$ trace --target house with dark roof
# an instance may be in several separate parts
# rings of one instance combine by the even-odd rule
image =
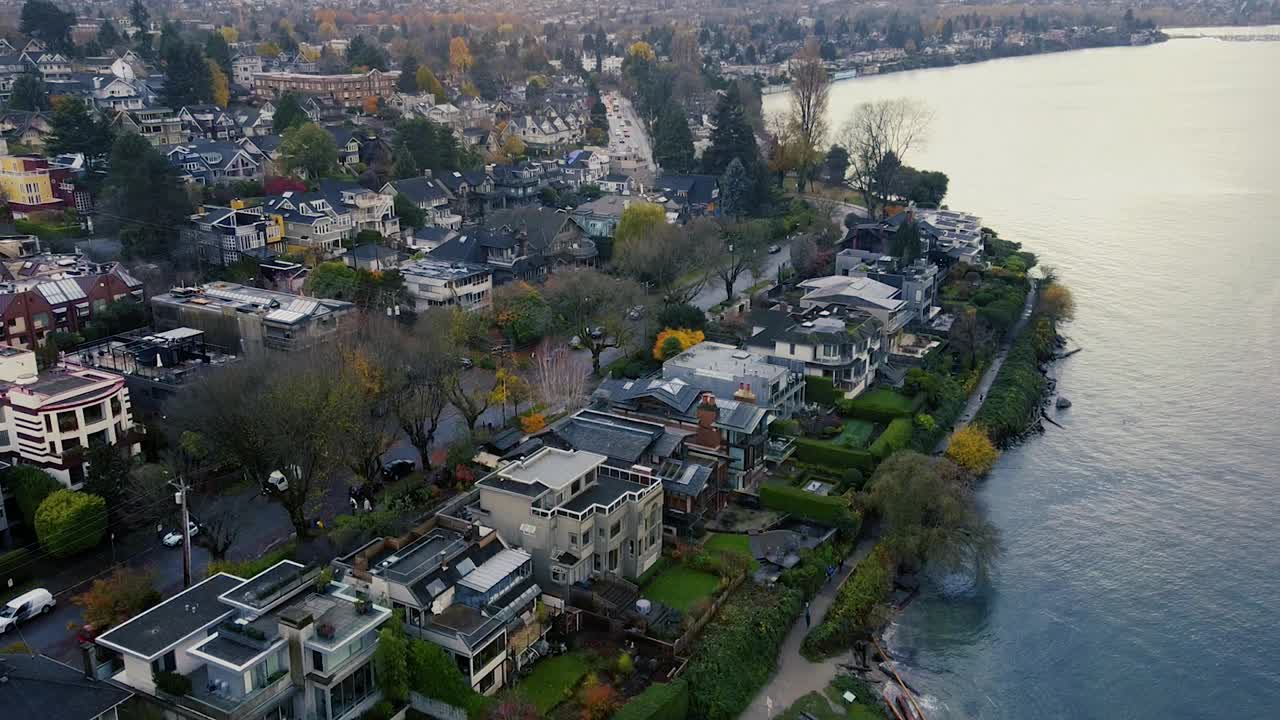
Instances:
[[[334,720],[358,716],[382,699],[374,678],[373,659],[380,627],[392,617],[384,597],[372,597],[343,582],[323,580],[320,567],[283,560],[247,579],[220,572],[99,635],[95,644],[119,655],[122,669],[111,678],[116,685],[127,688],[168,717],[217,720],[249,720],[310,717]]]
[[[45,720],[118,720],[120,706],[133,697],[133,693],[109,682],[103,682],[94,676],[92,667],[79,670],[44,655],[0,654],[0,704],[6,717],[19,718],[41,718]]]
[[[768,426],[774,416],[768,409],[757,404],[757,398],[749,387],[741,388],[730,397],[718,397],[706,388],[680,378],[647,378],[635,380],[607,378],[592,396],[596,402],[616,413],[693,431],[686,442],[691,458],[710,463],[723,463],[726,470],[726,487],[735,490],[750,490],[762,479],[768,446]]]
[[[441,182],[434,178],[431,171],[427,170],[423,176],[394,180],[383,185],[379,192],[394,199],[397,195],[402,195],[416,207],[424,213],[424,221],[432,226],[456,230],[461,227],[462,217],[450,208],[450,193]]]
[[[866,312],[836,304],[792,312],[776,309],[755,311],[750,315],[754,333],[747,342],[747,350],[766,356],[770,362],[804,375],[827,378],[847,398],[853,398],[870,387],[887,361],[889,342],[885,336],[882,322]]]
[[[718,181],[716,177],[707,175],[663,175],[656,180],[652,187],[652,192],[661,196],[660,199],[669,212],[675,214],[684,219],[716,214],[719,197]]]
[[[395,213],[393,199],[352,181],[326,178],[319,181],[318,192],[332,208],[344,209],[351,215],[353,228],[356,233],[366,230],[377,232],[390,243],[398,243],[400,238],[399,218]]]
[[[19,348],[33,349],[44,342],[47,335],[58,331],[81,332],[89,325],[95,313],[103,311],[113,301],[129,299],[141,302],[143,298],[143,283],[131,275],[119,263],[93,263],[81,255],[43,253],[0,260],[0,343]]]
[[[327,198],[318,193],[299,193],[287,191],[281,195],[265,197],[262,206],[264,214],[282,224],[286,246],[292,245],[327,257],[339,250],[343,241],[355,234],[353,215],[346,207],[331,205]]]
[[[212,104],[186,105],[178,110],[177,116],[183,123],[183,129],[190,140],[233,141],[244,135],[234,116],[222,108]]]
[[[494,211],[487,215],[483,226],[471,228],[429,251],[430,257],[443,261],[486,265],[491,269],[495,286],[518,280],[536,282],[543,278],[554,258],[571,257],[577,233],[565,214],[552,209],[528,207]]]
[[[209,185],[262,178],[264,174],[263,162],[247,149],[232,142],[199,139],[188,143],[160,148],[183,182],[204,185]]]
[[[265,216],[261,207],[245,207],[243,202],[236,201],[233,207],[202,206],[199,212],[189,217],[189,224],[179,229],[179,238],[185,245],[198,248],[208,262],[217,266],[232,265],[251,254],[255,257],[265,256],[254,251],[266,250],[266,257],[282,254],[284,247],[283,226]]]
[[[398,251],[380,244],[367,243],[353,248],[343,255],[344,262],[352,268],[374,272],[379,272],[396,269],[400,261],[400,255]]]
[[[493,179],[484,170],[470,170],[468,171],[454,171],[439,173],[436,177],[449,193],[451,205],[455,213],[461,216],[465,221],[482,215],[494,188]]]

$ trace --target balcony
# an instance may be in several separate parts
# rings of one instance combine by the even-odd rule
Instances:
[[[224,689],[212,681],[206,666],[200,666],[188,676],[193,687],[188,694],[181,696],[173,695],[157,690],[157,694],[179,706],[217,720],[243,720],[261,715],[269,706],[282,702],[296,690],[287,671],[279,672],[264,686],[247,694],[236,696],[234,690]]]

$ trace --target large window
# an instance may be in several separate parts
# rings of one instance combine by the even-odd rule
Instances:
[[[374,679],[373,665],[371,662],[363,665],[350,675],[345,678],[330,690],[330,702],[332,718],[336,720],[376,691]]]
[[[90,424],[98,422],[104,418],[103,405],[101,402],[90,406],[86,406],[83,410],[84,418],[86,424]]]

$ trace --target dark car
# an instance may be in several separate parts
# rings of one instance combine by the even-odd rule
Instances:
[[[385,463],[382,468],[382,476],[385,482],[391,482],[402,479],[412,473],[415,469],[415,464],[412,460],[402,459],[397,459]]]

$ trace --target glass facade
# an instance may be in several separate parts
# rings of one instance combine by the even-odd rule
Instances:
[[[329,692],[329,703],[332,720],[337,720],[372,694],[376,692],[376,685],[374,679],[373,662],[368,662],[360,667],[331,688]]]

